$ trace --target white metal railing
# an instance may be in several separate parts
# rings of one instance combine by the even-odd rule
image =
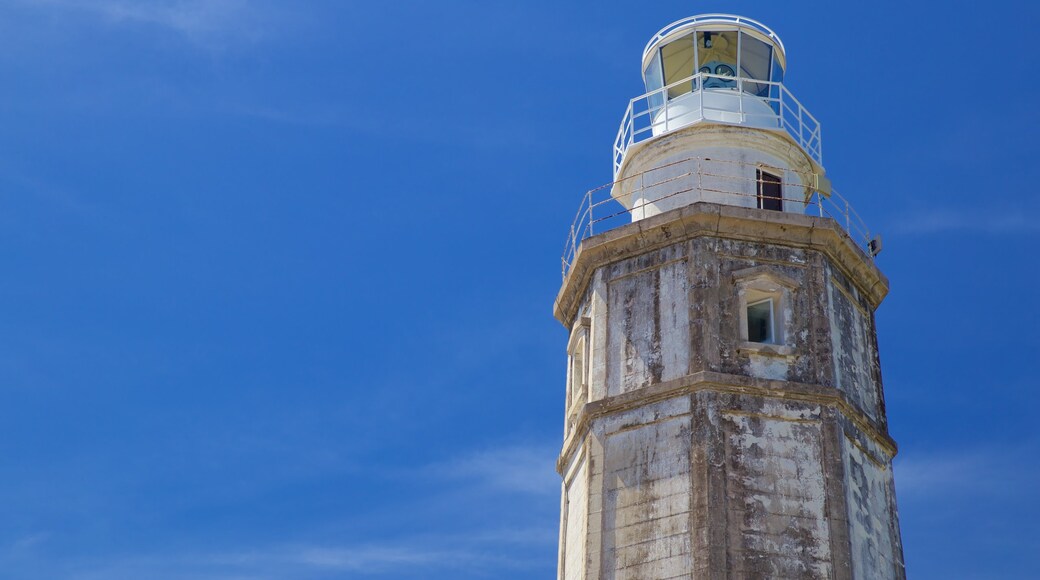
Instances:
[[[620,124],[613,148],[613,175],[616,180],[628,150],[632,145],[653,137],[702,121],[784,129],[815,162],[822,166],[822,138],[820,122],[780,83],[740,77],[729,77],[705,73],[699,73],[632,99],[631,99]],[[735,84],[732,88],[711,88],[704,85],[713,79]],[[724,96],[724,106],[712,105],[713,96]],[[685,91],[680,95],[668,99],[669,93]]]
[[[568,233],[562,258],[562,275],[566,279],[582,241],[594,235],[619,227],[646,216],[647,208],[654,208],[654,204],[683,195],[723,195],[736,202],[732,204],[744,207],[758,207],[756,164],[691,157],[655,168],[647,172],[626,177],[622,182],[612,182],[588,191],[583,195],[575,218]],[[845,198],[833,190],[825,195],[802,183],[814,183],[811,177],[795,175],[801,178],[801,183],[784,182],[782,199],[785,207],[804,207],[804,213],[832,219],[839,224],[853,242],[872,258],[871,245],[872,235],[866,224]],[[616,186],[631,201],[631,207],[627,208],[610,195]],[[652,172],[658,172],[669,175],[657,181],[645,183],[644,176]],[[655,196],[653,191],[670,191],[663,195]],[[628,188],[626,182],[631,182],[634,187]],[[652,199],[642,199],[641,193]]]

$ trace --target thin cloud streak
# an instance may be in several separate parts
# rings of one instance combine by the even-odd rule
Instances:
[[[418,545],[392,544],[376,545],[334,546],[317,545],[208,555],[198,559],[220,567],[226,567],[243,572],[262,569],[295,570],[319,569],[368,573],[379,573],[417,566],[434,567],[464,567],[483,561],[481,555],[458,550],[450,551],[431,550]]]
[[[499,542],[494,545],[482,545],[482,533],[467,537],[453,536],[439,541],[417,538],[394,542],[339,545],[331,544],[307,544],[261,547],[239,550],[193,553],[177,553],[128,556],[121,560],[96,564],[79,565],[74,577],[86,580],[101,579],[112,580],[147,577],[156,580],[190,577],[198,578],[326,578],[331,573],[398,577],[418,569],[491,572],[495,570],[536,568],[544,565],[543,558],[536,556],[509,555],[509,541]],[[508,534],[491,532],[492,537],[507,538]]]
[[[87,580],[172,579],[320,579],[344,577],[421,578],[423,571],[454,577],[496,577],[496,571],[513,570],[524,576],[552,565],[557,539],[556,516],[543,517],[544,503],[553,506],[559,489],[559,481],[553,469],[554,450],[552,445],[516,444],[464,452],[402,474],[422,488],[420,492],[405,491],[400,501],[440,505],[434,516],[451,518],[453,514],[470,514],[455,524],[438,525],[436,533],[415,531],[430,528],[429,514],[411,510],[375,510],[371,517],[380,521],[380,536],[354,535],[353,530],[362,529],[348,513],[331,530],[323,524],[312,527],[289,526],[281,537],[232,539],[230,544],[213,545],[191,542],[165,548],[154,543],[86,557],[57,557],[67,544],[62,530],[27,530],[0,549],[0,569],[9,571],[12,577],[39,577]]]
[[[145,577],[160,580],[189,577],[202,579],[265,578],[324,579],[343,575],[402,578],[422,577],[415,570],[438,571],[460,575],[493,577],[497,570],[534,570],[546,567],[546,555],[554,552],[557,539],[556,522],[554,518],[543,526],[530,522],[514,526],[469,528],[453,533],[432,535],[394,534],[384,539],[358,542],[313,541],[235,546],[226,549],[129,554],[106,561],[79,562],[74,578],[117,580]],[[559,479],[553,468],[554,450],[552,445],[518,445],[487,448],[458,455],[397,476],[412,479],[418,477],[434,488],[466,489],[465,499],[469,504],[487,502],[487,509],[504,497],[512,497],[511,505],[559,492]],[[423,501],[438,502],[438,493],[434,492]]]
[[[930,501],[944,501],[952,496],[981,496],[1009,498],[1015,490],[1033,490],[1040,481],[1040,468],[1025,459],[1038,456],[1037,444],[1027,444],[1019,446],[999,446],[974,448],[957,453],[906,456],[898,460],[894,471],[898,494]]]
[[[893,228],[896,232],[909,235],[928,235],[950,233],[972,233],[994,235],[1027,235],[1040,234],[1040,223],[1031,218],[1036,212],[1020,208],[1015,209],[979,211],[942,209],[912,213],[894,223]]]
[[[375,545],[370,546],[336,547],[307,547],[283,555],[285,562],[319,568],[370,573],[388,572],[404,568],[414,569],[417,565],[442,568],[475,568],[505,565],[512,567],[523,566],[523,562],[499,555],[497,550],[476,550],[472,549],[432,550],[421,545]]]
[[[425,471],[434,477],[475,482],[490,491],[535,494],[559,494],[560,480],[554,469],[555,454],[550,446],[511,446],[480,451],[429,466]]]

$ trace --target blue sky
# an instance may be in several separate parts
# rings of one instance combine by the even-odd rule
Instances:
[[[550,316],[565,233],[583,192],[610,180],[610,146],[627,100],[641,92],[638,63],[644,44],[663,25],[693,13],[725,11],[760,19],[782,35],[789,54],[787,85],[823,124],[828,175],[886,244],[879,261],[893,288],[876,316],[892,433],[901,446],[896,471],[906,561],[912,578],[1040,578],[1040,439],[1034,426],[1038,405],[1040,195],[1035,182],[1040,57],[1031,26],[1040,16],[1032,2],[927,3],[657,2],[403,2],[215,0],[8,0],[0,4],[0,295],[0,570],[2,578],[108,579],[551,578],[556,566],[558,479],[552,468],[562,431],[565,332]]]

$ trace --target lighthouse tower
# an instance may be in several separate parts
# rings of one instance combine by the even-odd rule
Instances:
[[[565,436],[557,467],[563,478],[559,562],[560,580],[718,578],[892,579],[905,577],[892,473],[896,445],[888,433],[873,313],[888,292],[888,282],[873,261],[881,246],[824,175],[821,126],[783,83],[788,60],[781,39],[763,24],[741,17],[711,14],[682,19],[655,34],[644,51],[641,68],[647,92],[628,103],[613,148],[614,182],[585,196],[568,238],[563,261],[563,280],[553,314],[569,330]]]

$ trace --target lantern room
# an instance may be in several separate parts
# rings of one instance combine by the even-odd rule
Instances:
[[[697,83],[674,85],[695,75],[703,75],[701,85],[705,88],[736,88],[735,77],[777,83],[782,82],[786,61],[783,44],[775,33],[760,23],[738,16],[713,14],[698,16],[676,22],[660,31],[650,41],[643,52],[643,75],[648,92],[670,85],[669,97],[673,98],[700,88]],[[747,92],[766,97],[768,85],[748,83]]]
[[[651,122],[654,136],[700,121],[736,124],[769,129],[777,128],[780,122],[779,100],[786,60],[780,37],[760,23],[745,18],[726,15],[703,15],[682,20],[666,27],[652,37],[643,54],[643,80],[646,85],[649,107],[655,111]]]
[[[814,193],[829,194],[829,185],[823,174],[821,125],[783,85],[787,62],[783,43],[771,29],[753,20],[734,15],[710,14],[690,17],[671,24],[654,35],[644,49],[641,70],[647,93],[630,100],[614,143],[614,181],[611,194],[637,220],[700,201],[797,213],[802,213]]]
[[[820,124],[783,85],[788,60],[783,44],[777,34],[757,21],[735,15],[709,14],[689,17],[669,25],[653,36],[643,51],[641,69],[646,92],[630,101],[614,143],[613,155],[615,180],[619,178],[629,153],[647,140],[699,123],[735,125],[784,133],[805,152],[815,166],[823,167]]]
[[[692,17],[669,25],[654,36],[644,50],[642,66],[643,76],[652,109],[659,109],[653,119],[653,134],[659,134],[699,120],[741,124],[767,128],[777,128],[779,92],[786,66],[784,47],[778,36],[767,27],[753,20],[732,15],[711,14]]]

